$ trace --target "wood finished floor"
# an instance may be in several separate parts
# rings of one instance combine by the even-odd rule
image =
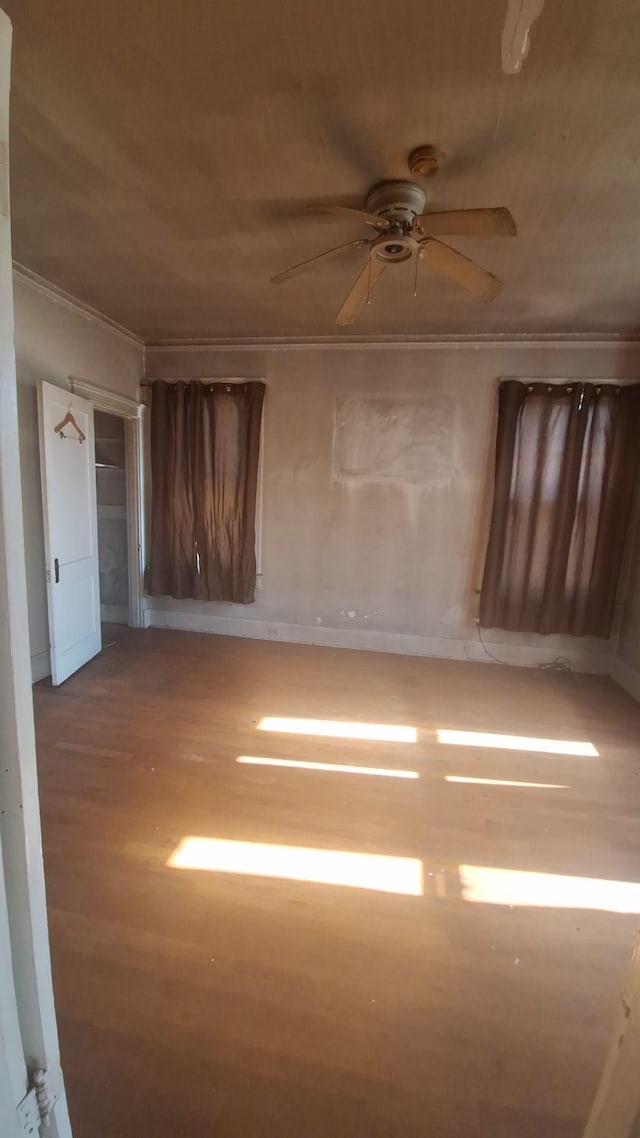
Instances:
[[[56,691],[45,681],[34,688],[48,901],[61,1045],[75,1138],[175,1138],[193,1134],[216,1138],[579,1138],[602,1065],[619,988],[640,918],[608,911],[475,903],[465,899],[458,865],[506,868],[553,875],[629,881],[640,880],[640,709],[607,679],[149,630],[109,632],[103,654]],[[356,888],[166,867],[167,858],[187,835],[418,858],[424,863],[425,896],[405,896]],[[366,742],[265,733],[255,725],[265,714],[416,726],[418,743]],[[442,745],[434,734],[438,727],[592,742],[599,758]],[[237,764],[239,754],[414,770],[417,780]],[[561,784],[566,790],[446,782],[444,775]]]

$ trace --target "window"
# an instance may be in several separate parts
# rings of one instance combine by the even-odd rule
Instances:
[[[253,603],[256,584],[256,506],[258,486],[261,422],[265,385],[261,382],[156,382],[152,386],[151,427],[152,493],[151,557],[148,578],[148,593],[201,600]]]
[[[638,463],[636,442],[640,419],[640,385],[524,383],[510,379],[500,386],[493,513],[481,595],[480,622],[483,626],[544,633],[558,632],[609,637],[616,592]]]

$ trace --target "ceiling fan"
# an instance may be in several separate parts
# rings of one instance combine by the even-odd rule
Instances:
[[[413,258],[415,263],[415,296],[419,261],[423,261],[433,269],[455,281],[475,296],[485,301],[492,301],[503,289],[503,282],[478,264],[439,239],[441,235],[471,237],[516,236],[517,229],[510,211],[504,207],[425,212],[427,197],[423,188],[414,181],[393,180],[380,182],[370,190],[361,209],[335,204],[308,207],[358,220],[378,230],[376,237],[355,239],[304,261],[273,277],[271,283],[280,284],[326,260],[349,250],[367,249],[366,260],[337,315],[336,324],[343,326],[352,324],[364,302],[369,302],[372,288],[389,264],[407,262]],[[434,147],[422,146],[411,152],[408,163],[413,176],[427,177],[437,173],[440,167],[440,155]]]

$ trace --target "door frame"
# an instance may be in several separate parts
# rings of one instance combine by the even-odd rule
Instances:
[[[0,1108],[6,1116],[12,1098],[26,1091],[28,1067],[33,1078],[40,1072],[53,1107],[47,1133],[50,1138],[72,1138],[61,1069],[50,958],[40,820],[32,693],[17,402],[8,174],[11,23],[7,15],[0,10],[0,147],[4,158],[0,172],[0,673],[0,798],[3,807],[0,816],[0,893],[2,897],[0,919],[0,1012],[2,1016],[0,1050]],[[17,1114],[9,1134],[25,1132]],[[41,1127],[34,1117],[33,1132]]]
[[[94,409],[124,418],[126,471],[129,604],[129,627],[140,628],[145,626],[145,601],[144,584],[145,562],[144,473],[144,405],[131,398],[109,391],[81,379],[70,377],[70,384],[72,392],[92,403]]]

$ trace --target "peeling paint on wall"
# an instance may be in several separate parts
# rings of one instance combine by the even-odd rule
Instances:
[[[356,481],[385,482],[441,488],[451,483],[453,475],[454,428],[456,409],[456,397],[437,391],[430,391],[415,397],[377,396],[361,396],[351,395],[337,401],[334,434],[334,479],[347,483]]]

